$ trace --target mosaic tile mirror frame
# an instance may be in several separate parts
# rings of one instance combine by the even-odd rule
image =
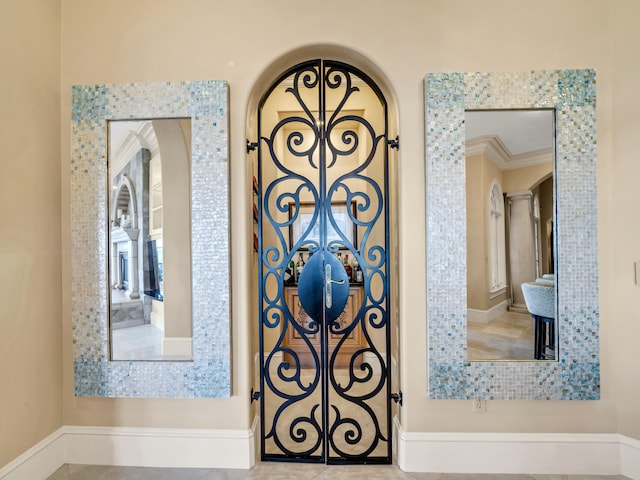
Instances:
[[[231,392],[230,345],[229,211],[228,132],[228,84],[222,81],[172,82],[73,86],[72,90],[71,181],[71,232],[72,316],[75,394],[80,396],[133,397],[229,397]],[[107,122],[114,119],[190,118],[192,127],[191,190],[192,308],[193,361],[109,361],[107,271]]]
[[[588,69],[506,73],[432,73],[425,77],[426,189],[428,372],[428,397],[434,399],[489,399],[596,400],[600,396],[596,170],[596,96],[595,71]],[[555,109],[556,119],[556,256],[558,347],[559,358],[555,361],[522,361],[468,362],[467,343],[465,161],[465,111],[483,109]]]

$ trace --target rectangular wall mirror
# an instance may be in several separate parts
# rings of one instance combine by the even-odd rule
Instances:
[[[79,396],[148,397],[227,397],[231,395],[230,340],[230,276],[228,150],[228,85],[222,80],[73,86],[72,92],[71,183],[71,291],[75,394]],[[145,335],[133,332],[147,329]]]
[[[553,227],[555,215],[554,188],[555,153],[555,111],[551,109],[520,109],[516,110],[465,110],[466,233],[467,253],[467,358],[471,361],[524,360],[552,360],[556,359],[555,286],[555,268]],[[522,283],[531,283],[543,294],[533,302],[546,302],[548,321],[536,320],[528,306],[522,288]],[[530,305],[534,312],[541,312],[536,305]]]
[[[190,203],[191,157],[191,119],[181,119],[127,120],[109,120],[108,125],[108,172],[109,184],[108,199],[109,239],[108,244],[110,339],[111,360],[192,360],[191,305],[191,207]]]
[[[589,69],[491,73],[432,73],[425,78],[427,305],[428,397],[435,399],[532,399],[575,400],[598,399],[600,390],[597,224],[595,71]],[[551,117],[544,123],[551,146],[534,147],[517,162],[541,161],[518,173],[496,169],[490,156],[519,157],[503,139],[495,146],[479,148],[480,137],[497,135],[488,115],[505,115],[508,111],[528,116],[530,129],[532,116]],[[526,353],[505,341],[494,351],[479,346],[481,329],[502,309],[524,312],[521,319],[527,332]],[[530,302],[530,289],[539,288],[546,301]],[[501,239],[512,248],[499,256]],[[504,334],[507,329],[499,325],[488,332]],[[526,246],[517,246],[516,238],[524,238]],[[537,330],[541,341],[535,342]]]

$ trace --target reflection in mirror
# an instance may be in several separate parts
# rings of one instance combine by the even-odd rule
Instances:
[[[191,293],[190,162],[191,123],[188,118],[127,121],[108,121],[109,221],[109,277],[111,360],[188,360],[192,358]]]
[[[221,80],[205,80],[115,84],[77,85],[72,87],[72,109],[70,170],[71,276],[70,303],[72,314],[74,394],[83,397],[172,398],[228,398],[231,394],[231,353],[230,329],[228,136],[229,128],[228,83]],[[110,205],[111,191],[107,161],[110,156],[108,130],[119,121],[157,118],[190,119],[187,126],[182,121],[183,135],[190,141],[181,149],[191,151],[183,170],[190,178],[188,205],[181,212],[191,222],[182,229],[190,234],[176,253],[171,250],[167,211],[175,202],[168,199],[169,172],[163,172],[163,299],[165,326],[163,349],[172,337],[191,347],[191,362],[177,355],[170,361],[112,361],[110,320],[111,306],[109,302],[112,280],[109,269],[111,212],[118,213]],[[171,260],[188,266],[190,257],[190,276],[181,279],[169,270]],[[191,323],[188,333],[172,332],[174,318],[189,319]],[[183,295],[181,302],[171,302],[177,287],[189,287],[192,293]],[[144,278],[138,277],[139,294],[144,295]],[[176,317],[169,313],[171,303],[180,310]],[[160,135],[154,125],[160,148]]]
[[[514,72],[470,72],[430,73],[425,78],[426,174],[426,244],[427,272],[426,287],[428,354],[428,394],[430,399],[569,400],[599,399],[600,394],[597,213],[596,84],[593,69]],[[465,197],[465,150],[466,110],[515,109],[552,109],[555,116],[555,145],[553,237],[555,286],[557,305],[539,311],[541,319],[556,315],[559,336],[555,337],[557,361],[469,361],[467,335],[467,255]],[[538,282],[524,282],[520,285],[538,287]]]
[[[489,360],[540,360],[556,358],[555,287],[553,247],[554,203],[554,109],[526,110],[478,110],[465,112],[467,247],[467,358],[472,361]],[[546,296],[527,302],[521,286],[525,283],[533,283]],[[536,303],[548,299],[550,307],[544,316],[540,315]]]

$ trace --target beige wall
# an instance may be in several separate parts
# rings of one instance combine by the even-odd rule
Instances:
[[[164,338],[192,337],[191,306],[191,231],[190,204],[191,199],[190,182],[191,163],[187,145],[183,140],[186,127],[190,130],[190,122],[169,120],[167,121],[153,122],[159,146],[159,152],[162,162],[163,229],[162,234],[164,245],[164,268],[165,296],[162,308],[164,312]]]
[[[612,81],[612,104],[610,113],[599,119],[599,137],[604,136],[603,141],[610,141],[613,147],[600,156],[600,224],[601,260],[600,264],[605,273],[600,283],[601,297],[604,308],[601,317],[609,326],[602,340],[611,355],[609,360],[615,367],[609,376],[602,380],[616,402],[618,413],[618,432],[640,439],[640,355],[638,347],[640,336],[640,286],[634,284],[633,262],[640,262],[640,190],[637,185],[640,178],[640,145],[638,141],[638,129],[640,125],[640,95],[638,89],[640,77],[640,61],[632,52],[640,50],[640,38],[637,27],[637,19],[640,13],[640,5],[633,0],[624,0],[613,3],[612,14],[611,48],[614,73]]]
[[[485,311],[509,299],[509,293],[504,293],[493,298],[489,298],[490,283],[488,261],[488,234],[487,213],[489,193],[494,179],[498,180],[503,193],[508,193],[529,190],[538,185],[544,177],[553,174],[553,163],[518,168],[502,171],[485,155],[474,155],[466,158],[466,202],[467,224],[467,308]],[[548,262],[548,250],[544,248],[542,258]],[[553,208],[552,202],[543,206]],[[546,235],[546,224],[542,233]]]
[[[547,163],[513,169],[504,172],[503,181],[504,179],[503,188],[504,193],[511,192],[516,192],[524,190],[530,190],[539,184],[544,178],[553,173],[553,163]]]
[[[621,432],[639,439],[640,367],[636,345],[640,334],[640,287],[633,285],[632,262],[639,260],[637,206],[640,202],[637,130],[640,118],[638,47],[640,35],[633,30],[640,7],[634,0],[537,0],[515,4],[507,0],[423,0],[327,2],[304,5],[292,0],[217,2],[176,0],[62,0],[61,126],[56,116],[58,88],[57,5],[51,1],[12,2],[11,15],[2,15],[2,44],[21,47],[1,50],[3,70],[11,72],[1,131],[9,139],[0,143],[4,169],[2,218],[4,224],[1,254],[16,264],[12,270],[22,275],[20,288],[3,279],[2,287],[14,287],[9,303],[2,303],[2,354],[24,362],[1,362],[1,382],[12,394],[2,397],[2,432],[11,432],[11,442],[2,439],[0,465],[60,425],[59,350],[59,248],[60,212],[56,207],[58,188],[52,181],[62,169],[63,325],[63,420],[65,424],[234,428],[248,428],[250,376],[249,275],[251,261],[249,173],[245,157],[246,108],[255,82],[267,67],[291,49],[310,44],[334,44],[354,49],[353,62],[366,58],[386,76],[397,101],[401,148],[398,161],[400,326],[404,428],[409,431]],[[585,402],[493,401],[482,416],[472,414],[471,402],[426,400],[424,167],[423,78],[428,71],[524,70],[556,68],[596,68],[598,77],[599,210],[608,214],[600,216],[602,400]],[[228,80],[231,94],[231,168],[233,259],[233,398],[217,400],[128,400],[74,398],[73,391],[69,250],[69,154],[70,86],[74,84],[210,78]],[[29,265],[37,259],[42,267],[37,276]],[[58,142],[62,141],[62,163],[58,164]],[[295,59],[290,57],[279,65],[284,69]],[[14,205],[19,205],[26,215],[16,215]]]
[[[603,401],[591,402],[490,402],[486,415],[473,415],[470,402],[426,400],[426,382],[424,233],[424,146],[422,81],[427,71],[519,70],[592,67],[598,70],[599,158],[611,159],[612,93],[614,71],[610,54],[612,27],[604,20],[610,17],[609,2],[598,0],[556,2],[552,0],[529,2],[514,12],[513,2],[490,0],[479,3],[468,1],[366,1],[340,2],[341,15],[337,16],[331,2],[314,5],[285,0],[218,3],[220,9],[213,11],[210,2],[166,0],[150,2],[63,0],[62,125],[69,125],[69,91],[71,84],[215,78],[229,80],[231,96],[231,151],[233,260],[233,369],[234,397],[226,400],[125,400],[79,399],[73,397],[69,297],[64,295],[64,423],[235,428],[249,427],[248,403],[250,383],[249,309],[250,225],[245,218],[250,209],[245,152],[246,107],[254,83],[265,68],[292,49],[309,44],[341,44],[368,58],[386,75],[398,101],[399,123],[402,143],[398,172],[399,183],[401,359],[404,366],[402,386],[406,398],[401,420],[408,431],[491,431],[608,432],[617,429],[617,412],[613,371],[626,368],[613,363],[617,304],[603,301],[602,321]],[[613,218],[603,216],[600,223],[604,254],[614,226]],[[602,283],[616,282],[615,271],[604,267]],[[69,140],[63,129],[63,167],[69,154]],[[605,180],[600,203],[605,211],[610,187]],[[606,180],[615,166],[606,162],[601,169]],[[63,285],[67,293],[70,285],[67,258]],[[68,199],[68,177],[63,178],[63,195]],[[616,171],[632,159],[620,156]],[[63,217],[68,220],[68,204],[63,202]],[[639,302],[629,295],[625,303]],[[640,427],[630,432],[640,436]]]
[[[48,0],[26,0],[18,2],[2,0],[0,4],[0,111],[0,320],[0,466],[5,464],[62,425],[61,289],[60,284],[61,271],[60,160],[60,2]]]
[[[539,235],[540,247],[540,274],[547,274],[555,272],[554,259],[552,253],[552,241],[551,237],[554,232],[549,227],[548,223],[553,221],[554,202],[553,185],[553,178],[551,177],[543,181],[538,188],[538,196],[540,203],[540,231]]]
[[[468,156],[465,161],[466,183],[467,241],[467,308],[485,311],[503,302],[508,298],[506,292],[491,298],[489,297],[490,283],[489,274],[488,215],[489,195],[494,179],[498,182],[503,190],[503,172],[484,155]]]

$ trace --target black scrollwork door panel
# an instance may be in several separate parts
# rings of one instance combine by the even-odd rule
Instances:
[[[318,60],[298,65],[281,76],[263,97],[259,112],[258,172],[259,290],[261,302],[260,334],[262,458],[338,463],[391,462],[389,343],[388,206],[387,106],[379,90],[367,76],[345,64]]]

